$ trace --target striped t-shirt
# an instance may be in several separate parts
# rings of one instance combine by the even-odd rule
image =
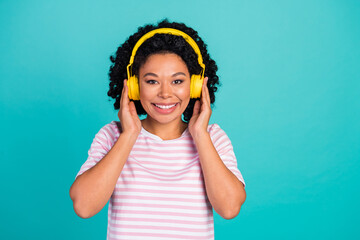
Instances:
[[[107,239],[152,239],[156,240],[167,239],[214,239],[214,227],[212,207],[207,196],[198,154],[191,135],[187,128],[179,138],[170,140],[164,140],[142,128],[119,177],[115,188],[109,202],[108,217]],[[76,177],[92,167],[100,161],[112,147],[119,136],[119,122],[113,121],[106,125],[96,134],[88,154],[88,159],[82,166]],[[229,170],[245,185],[243,178],[237,167],[237,163],[231,142],[225,132],[216,124],[210,124],[208,128],[212,141],[219,155]]]

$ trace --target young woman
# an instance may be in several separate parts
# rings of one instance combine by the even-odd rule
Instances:
[[[215,100],[215,93],[219,84],[216,63],[210,58],[205,44],[194,30],[180,23],[172,23],[164,20],[156,25],[147,25],[141,28],[119,47],[115,55],[111,57],[112,65],[109,72],[110,82],[109,96],[115,99],[114,109],[120,109],[118,113],[119,121],[113,121],[102,128],[96,135],[89,151],[88,159],[82,166],[70,190],[75,212],[82,218],[88,218],[96,214],[109,202],[107,239],[214,239],[213,209],[226,220],[236,217],[246,197],[244,180],[238,168],[232,145],[225,132],[216,124],[208,124],[212,112],[211,105]],[[147,115],[140,121],[140,115]]]

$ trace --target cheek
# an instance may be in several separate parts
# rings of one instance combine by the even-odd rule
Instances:
[[[146,85],[139,86],[140,88],[140,102],[146,112],[147,108],[147,106],[149,103],[149,102],[153,97],[151,93],[153,91],[149,91],[146,89]]]
[[[139,84],[140,91],[139,89],[140,95],[140,99],[144,99],[145,100],[150,98],[151,97],[151,93],[154,92],[150,90],[147,85],[141,84],[140,86]]]
[[[186,87],[184,88],[178,89],[177,94],[179,97],[180,98],[184,100],[184,101],[189,100],[190,100],[190,87]]]

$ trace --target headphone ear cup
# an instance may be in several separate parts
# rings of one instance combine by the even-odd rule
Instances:
[[[199,98],[201,97],[201,93],[203,82],[204,79],[200,76],[202,75],[192,75],[191,77],[190,94],[190,98]]]
[[[137,77],[134,75],[130,77],[127,82],[128,90],[128,94],[130,99],[133,100],[140,100],[139,88],[138,81]]]

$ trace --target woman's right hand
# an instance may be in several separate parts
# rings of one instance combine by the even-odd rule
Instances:
[[[120,108],[118,114],[122,129],[122,132],[133,134],[136,134],[136,136],[140,133],[142,125],[140,120],[137,114],[136,108],[134,102],[129,100],[128,93],[127,79],[126,78],[123,82],[123,88],[120,101]]]

